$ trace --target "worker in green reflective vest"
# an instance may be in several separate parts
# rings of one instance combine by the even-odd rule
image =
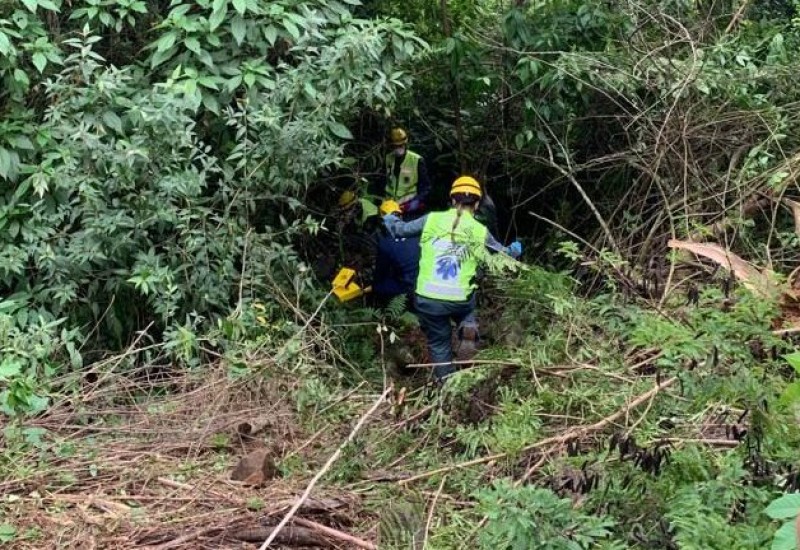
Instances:
[[[522,254],[522,245],[517,241],[506,247],[499,243],[484,226],[474,216],[482,197],[481,185],[471,176],[461,176],[455,180],[450,191],[451,209],[441,212],[432,212],[416,220],[405,222],[393,213],[383,217],[384,223],[391,234],[398,238],[421,235],[419,271],[415,292],[415,310],[426,338],[436,380],[441,382],[454,371],[451,363],[453,353],[451,345],[452,322],[459,326],[469,323],[476,326],[474,311],[476,285],[474,279],[479,265],[485,258],[488,250],[505,253],[517,259]]]
[[[376,194],[382,198],[394,200],[399,204],[404,218],[411,219],[422,214],[425,210],[431,189],[431,185],[424,160],[420,155],[408,149],[408,134],[403,128],[393,128],[389,136],[389,144],[391,151],[385,156],[385,175],[381,187]]]

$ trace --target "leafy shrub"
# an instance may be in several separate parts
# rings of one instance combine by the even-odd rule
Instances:
[[[531,548],[560,550],[589,548],[610,536],[610,528],[615,524],[612,520],[595,516],[573,509],[569,500],[560,498],[549,490],[529,486],[515,487],[507,480],[496,480],[492,487],[478,491],[475,495],[479,502],[478,509],[490,519],[479,535],[480,548],[523,550]]]
[[[65,328],[65,319],[54,319],[45,309],[38,312],[28,308],[23,294],[0,301],[0,372],[0,411],[7,415],[40,413],[49,405],[48,384],[55,375],[64,373],[66,364],[76,368],[82,366],[82,359],[77,347],[80,335],[78,330]]]

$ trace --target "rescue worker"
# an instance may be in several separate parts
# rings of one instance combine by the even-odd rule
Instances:
[[[347,225],[354,224],[358,226],[363,225],[366,220],[372,216],[377,216],[379,212],[377,207],[367,199],[361,198],[352,190],[345,190],[339,197],[337,203],[340,213],[339,219],[341,227],[339,229],[341,232]]]
[[[389,214],[384,217],[384,223],[394,238],[421,235],[421,253],[415,291],[415,311],[427,340],[431,361],[435,364],[433,374],[439,384],[454,371],[451,363],[453,352],[451,345],[452,322],[459,326],[466,320],[474,320],[475,298],[474,293],[476,286],[473,280],[481,260],[489,250],[506,253],[517,259],[522,254],[522,245],[517,241],[504,248],[474,216],[482,197],[480,182],[469,176],[461,176],[454,181],[450,190],[451,208],[443,212],[432,212],[414,221],[404,222],[395,214]]]
[[[420,240],[418,236],[406,237],[395,237],[389,233],[388,229],[382,225],[378,231],[376,256],[372,288],[378,307],[385,307],[391,300],[400,295],[407,296],[407,305],[411,306],[413,302],[413,294],[418,274],[420,254]],[[392,214],[400,216],[401,212],[399,204],[393,200],[387,200],[382,203],[379,210],[382,217]]]
[[[408,149],[408,133],[402,128],[392,128],[389,137],[389,144],[392,149],[385,157],[385,173],[380,186],[375,194],[380,197],[395,200],[400,206],[402,214],[408,219],[421,215],[424,211],[431,191],[431,185],[424,160],[420,155]]]
[[[369,278],[369,274],[374,262],[376,247],[375,237],[378,228],[382,226],[378,207],[368,200],[361,198],[352,190],[345,190],[339,197],[337,203],[338,209],[335,215],[335,231],[332,235],[336,239],[321,255],[331,257],[334,261],[334,265],[346,265],[354,269],[362,276]]]

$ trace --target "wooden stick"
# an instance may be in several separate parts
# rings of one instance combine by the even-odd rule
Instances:
[[[378,550],[378,547],[372,543],[358,538],[346,533],[307,519],[296,517],[292,519],[295,523],[331,537],[347,542],[354,546],[368,550]]]
[[[308,497],[316,484],[330,468],[333,464],[341,455],[344,449],[355,437],[367,420],[379,407],[386,398],[393,390],[393,386],[389,385],[385,390],[378,398],[367,412],[361,417],[348,436],[344,441],[329,458],[323,466],[309,483],[304,492],[297,500],[293,506],[260,547],[259,550],[266,550],[273,541],[282,528],[289,522]]]
[[[562,444],[593,432],[601,430],[621,417],[631,410],[649,399],[663,389],[668,387],[677,381],[678,377],[673,377],[652,388],[613,414],[593,424],[576,427],[560,435],[547,438],[523,448],[522,453],[546,446]],[[474,465],[490,462],[508,456],[507,452],[502,452],[433,470],[398,481],[399,485],[404,485],[440,474]]]
[[[444,484],[447,478],[444,475],[442,478],[437,491],[433,498],[428,514],[427,520],[426,522],[423,540],[423,548],[427,547],[427,543],[429,534],[433,519],[435,509],[438,499],[441,494]]]

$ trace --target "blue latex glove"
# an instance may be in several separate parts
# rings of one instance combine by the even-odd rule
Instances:
[[[521,242],[515,241],[509,245],[505,250],[507,254],[516,259],[520,257],[522,253],[523,249]]]

